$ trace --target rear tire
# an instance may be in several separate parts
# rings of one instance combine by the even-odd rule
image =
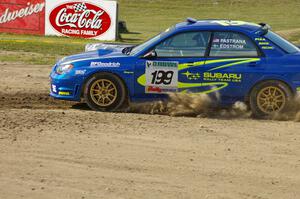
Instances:
[[[252,112],[255,117],[262,118],[267,118],[272,116],[275,114],[285,111],[288,107],[293,95],[290,89],[287,85],[282,82],[273,80],[269,80],[271,81],[266,81],[259,84],[255,86],[252,90],[250,94],[250,105]]]
[[[99,73],[90,78],[85,85],[84,92],[84,98],[88,106],[92,109],[96,111],[116,111],[125,104],[127,96],[126,88],[122,80],[117,76],[113,74],[109,73]]]

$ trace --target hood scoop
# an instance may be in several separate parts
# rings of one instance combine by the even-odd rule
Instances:
[[[128,47],[130,47],[134,45],[126,44],[110,43],[95,43],[93,44],[87,44],[85,47],[85,51],[87,52],[99,50],[111,50],[111,52],[115,50],[116,51],[120,51],[125,48]]]

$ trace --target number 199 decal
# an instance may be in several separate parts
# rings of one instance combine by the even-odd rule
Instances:
[[[162,93],[175,92],[177,91],[178,83],[178,62],[156,61],[147,61],[146,64],[146,93]]]
[[[152,79],[151,83],[154,84],[159,85],[161,84],[166,85],[170,85],[172,81],[172,78],[174,74],[174,71],[165,71],[161,70],[157,71],[157,70],[150,75],[152,75]]]

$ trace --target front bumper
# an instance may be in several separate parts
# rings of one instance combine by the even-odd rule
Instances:
[[[50,96],[56,99],[66,100],[71,101],[80,101],[81,99],[81,88],[83,80],[83,78],[78,76],[78,77],[65,74],[66,75],[59,75],[54,72],[53,71],[50,75]]]

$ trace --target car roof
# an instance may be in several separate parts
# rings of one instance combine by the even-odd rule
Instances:
[[[204,29],[211,30],[233,30],[251,32],[257,31],[263,27],[263,24],[257,24],[249,22],[232,20],[224,19],[215,19],[197,20],[190,18],[188,18],[186,22],[183,22],[175,25],[175,29],[201,29],[206,30]]]

